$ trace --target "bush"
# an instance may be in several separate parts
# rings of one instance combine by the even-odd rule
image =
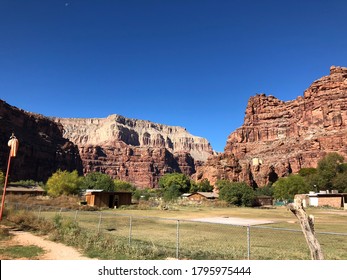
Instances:
[[[16,224],[21,230],[33,230],[41,232],[43,234],[47,234],[54,230],[54,224],[51,222],[44,219],[39,218],[33,213],[25,211],[20,211],[12,212],[14,211],[9,211],[9,213],[7,217],[7,220],[11,222]]]
[[[230,183],[223,182],[223,185],[219,192],[219,198],[222,200],[226,201],[230,204],[232,204],[238,206],[252,206],[255,196],[255,194],[252,188],[245,183],[235,182],[228,182]]]

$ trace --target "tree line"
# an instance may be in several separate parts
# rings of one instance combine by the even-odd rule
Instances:
[[[280,178],[275,182],[263,187],[254,189],[244,182],[233,182],[226,180],[219,180],[213,187],[206,178],[200,182],[195,182],[186,175],[181,173],[171,173],[163,175],[159,180],[159,189],[140,189],[128,182],[119,180],[112,179],[109,175],[98,172],[93,172],[89,173],[85,176],[79,176],[76,170],[71,172],[59,170],[54,173],[43,186],[49,196],[55,197],[63,195],[79,194],[88,189],[99,189],[107,191],[127,191],[132,192],[135,199],[149,199],[151,196],[160,197],[165,201],[170,201],[177,200],[183,193],[206,192],[210,192],[214,190],[219,192],[219,199],[225,201],[230,204],[240,206],[252,206],[255,197],[261,195],[267,195],[279,200],[291,200],[297,194],[323,190],[336,190],[339,192],[347,192],[347,164],[342,156],[337,153],[328,154],[318,162],[317,168],[302,168],[298,174],[292,174],[286,177]],[[3,173],[0,172],[0,184],[4,179]],[[30,180],[20,182],[30,184],[36,183]]]

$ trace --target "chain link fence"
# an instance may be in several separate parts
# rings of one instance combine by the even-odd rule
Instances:
[[[116,212],[112,213],[100,211],[84,211],[33,205],[27,205],[16,203],[11,203],[10,207],[15,210],[23,210],[32,212],[40,218],[53,219],[57,214],[63,219],[75,221],[84,230],[108,235],[119,242],[123,242],[130,246],[143,247],[162,252],[163,258],[214,260],[219,259],[229,260],[233,259],[240,260],[246,259],[263,260],[287,260],[291,259],[298,260],[310,259],[310,253],[301,229],[292,229],[269,226],[245,226],[179,219],[173,219],[127,215]],[[321,245],[326,260],[347,259],[347,233],[315,232]]]

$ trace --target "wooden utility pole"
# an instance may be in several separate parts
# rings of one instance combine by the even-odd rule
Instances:
[[[298,219],[303,232],[307,243],[311,253],[311,259],[316,260],[323,260],[324,258],[320,245],[315,235],[314,224],[314,218],[312,214],[308,216],[304,208],[304,204],[306,204],[309,195],[301,194],[299,195],[295,195],[294,202],[288,205],[287,207]]]
[[[3,191],[1,204],[0,215],[0,221],[2,221],[3,211],[5,204],[5,200],[6,190],[8,182],[8,178],[9,174],[11,159],[12,157],[16,157],[17,152],[18,148],[18,141],[12,132],[12,136],[11,136],[9,141],[8,142],[8,146],[10,147],[10,151],[8,161],[7,169],[6,174]]]

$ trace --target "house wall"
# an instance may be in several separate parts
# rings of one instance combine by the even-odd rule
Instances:
[[[132,194],[130,193],[104,193],[100,192],[102,193],[86,194],[86,197],[87,205],[93,206],[100,207],[100,208],[117,206],[118,207],[122,205],[129,205],[131,204]],[[110,197],[113,201],[110,203],[113,205],[109,205],[110,201]]]
[[[130,205],[131,203],[132,197],[131,193],[120,193],[122,194],[117,194],[118,196],[119,201],[118,202],[118,206],[125,205]]]
[[[102,207],[108,207],[108,201],[105,203],[107,196],[106,198],[105,194],[87,194],[86,197],[87,205],[91,206]]]
[[[85,197],[87,202],[87,205],[92,206],[94,206],[94,200],[95,196],[90,194],[89,192]]]
[[[109,207],[108,202],[109,204],[109,197],[110,195],[106,193],[107,194],[103,193],[101,193],[95,196],[96,206],[101,207],[107,207],[107,208]]]
[[[310,197],[309,200],[309,205],[312,206],[318,206],[318,197]]]
[[[319,197],[318,200],[318,206],[329,206],[337,208],[343,207],[342,202],[342,197]]]

